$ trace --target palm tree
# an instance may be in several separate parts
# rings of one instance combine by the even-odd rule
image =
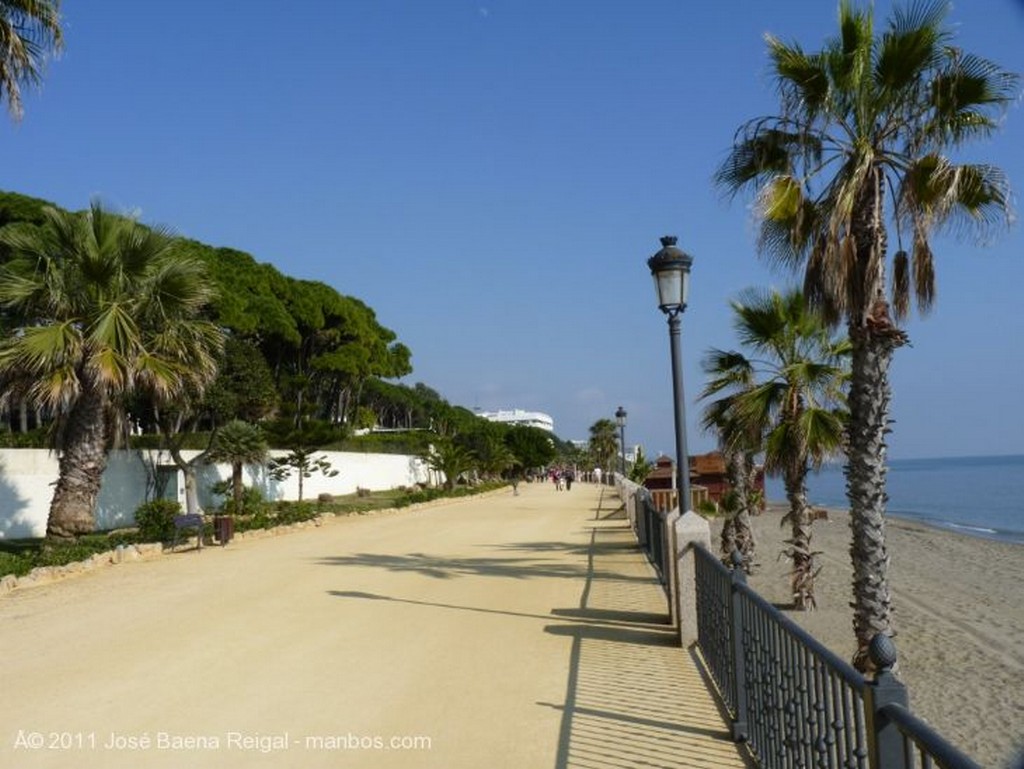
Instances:
[[[9,111],[15,119],[20,119],[22,112],[21,88],[22,84],[35,85],[41,81],[42,69],[49,54],[58,54],[63,44],[63,39],[59,13],[59,0],[0,0],[0,100],[6,95]]]
[[[607,471],[619,469],[611,467],[613,457],[615,457],[619,449],[616,424],[611,419],[603,418],[598,420],[589,428],[590,434],[588,449],[597,465]]]
[[[473,453],[476,457],[477,463],[481,471],[486,477],[491,479],[499,477],[506,471],[516,467],[519,463],[513,452],[497,434],[485,433],[477,443]]]
[[[701,421],[703,429],[717,434],[719,447],[724,459],[729,490],[719,501],[719,506],[726,516],[722,531],[721,553],[723,561],[730,565],[733,552],[738,550],[745,571],[750,573],[753,567],[756,545],[750,519],[760,503],[754,490],[755,456],[761,449],[761,425],[745,426],[733,415],[735,394],[722,398],[708,405],[702,415]],[[734,383],[741,393],[749,386],[749,382],[742,380]],[[705,390],[705,398],[711,395]]]
[[[751,436],[763,436],[766,473],[782,475],[790,508],[787,518],[792,532],[787,553],[792,563],[792,587],[795,607],[800,610],[814,608],[814,554],[811,548],[811,510],[807,500],[806,480],[810,467],[819,468],[824,460],[840,451],[845,423],[842,388],[848,379],[844,360],[850,349],[847,340],[834,340],[818,314],[810,309],[799,290],[784,294],[749,291],[731,303],[735,327],[741,346],[750,350],[754,358],[735,351],[711,350],[703,365],[711,377],[701,394],[705,399],[721,393],[723,397],[708,406],[733,453],[751,450]]]
[[[423,457],[430,468],[444,476],[444,488],[448,490],[454,489],[459,477],[474,467],[475,460],[473,455],[470,451],[448,439],[441,439],[432,447],[430,452]]]
[[[781,114],[753,119],[742,127],[715,180],[728,191],[756,190],[761,225],[760,250],[780,263],[804,270],[804,293],[831,323],[845,319],[852,346],[852,376],[849,395],[847,486],[852,534],[854,629],[858,646],[853,663],[868,671],[867,646],[876,633],[893,634],[885,533],[886,433],[890,430],[890,362],[894,351],[908,341],[897,323],[907,315],[913,294],[921,311],[929,309],[936,293],[931,235],[951,226],[980,235],[1009,221],[1009,188],[1002,171],[990,165],[957,163],[948,156],[972,139],[993,133],[999,116],[1018,94],[1018,78],[991,62],[955,47],[945,23],[947,2],[926,0],[894,12],[886,30],[876,37],[872,10],[859,10],[846,0],[839,4],[839,34],[816,53],[767,37]],[[890,283],[886,274],[890,230],[897,238]]]
[[[0,377],[7,381],[0,399],[24,392],[34,404],[55,416],[55,445],[59,452],[59,477],[53,494],[47,527],[48,538],[68,538],[94,530],[94,507],[109,449],[119,438],[126,398],[139,391],[165,404],[184,391],[201,391],[216,373],[215,360],[224,339],[220,329],[198,316],[212,295],[200,262],[177,254],[176,241],[164,232],[109,213],[95,202],[86,214],[72,214],[47,207],[42,227],[0,229],[0,243],[11,249],[12,257],[0,270],[0,305],[17,319],[18,327],[0,342]]]
[[[243,508],[243,466],[262,463],[267,459],[268,447],[261,430],[256,426],[241,420],[232,420],[217,431],[206,455],[206,460],[210,462],[222,462],[230,464],[232,468],[232,491],[233,513],[241,513]]]

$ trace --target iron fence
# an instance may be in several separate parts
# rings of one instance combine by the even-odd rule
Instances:
[[[760,766],[769,768],[864,769],[979,769],[977,764],[965,756],[908,710],[906,688],[891,673],[897,654],[890,638],[880,635],[872,641],[870,654],[879,672],[869,681],[749,587],[737,552],[731,570],[700,544],[695,544],[698,644],[708,670],[732,719],[734,740],[746,742]]]
[[[668,563],[669,556],[667,551],[669,539],[667,529],[666,516],[658,510],[654,504],[649,491],[643,490],[637,496],[636,504],[637,534],[638,542],[654,568],[663,587],[667,587],[669,574]]]

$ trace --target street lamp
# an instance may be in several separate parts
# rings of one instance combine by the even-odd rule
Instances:
[[[626,422],[627,413],[623,407],[619,406],[615,413],[615,419],[620,431],[621,463],[621,474],[625,479],[626,473],[626,459],[625,454],[626,446],[624,438],[624,429]]]
[[[676,487],[679,493],[678,499],[680,513],[686,513],[690,504],[689,463],[686,443],[685,402],[680,357],[680,316],[686,307],[689,279],[693,258],[676,246],[677,239],[674,235],[660,238],[662,248],[647,261],[655,282],[659,309],[668,316],[672,367],[677,473]]]

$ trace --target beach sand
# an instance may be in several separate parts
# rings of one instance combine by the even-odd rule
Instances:
[[[891,518],[886,522],[900,677],[909,689],[911,709],[962,750],[986,767],[1006,767],[1024,748],[1024,546],[978,539]],[[829,519],[814,522],[812,545],[823,568],[816,582],[817,611],[785,612],[841,657],[850,660],[855,647],[852,624],[848,515],[843,511],[829,510]],[[786,559],[779,557],[789,530],[780,526],[784,508],[773,504],[766,513],[753,519],[758,567],[749,582],[768,600],[779,605],[790,605]],[[717,553],[721,521],[712,522],[712,547]]]

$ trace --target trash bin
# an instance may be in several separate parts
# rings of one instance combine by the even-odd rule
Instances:
[[[220,515],[214,516],[213,523],[214,535],[221,546],[225,545],[232,539],[234,531],[234,521],[232,516],[228,515]]]

